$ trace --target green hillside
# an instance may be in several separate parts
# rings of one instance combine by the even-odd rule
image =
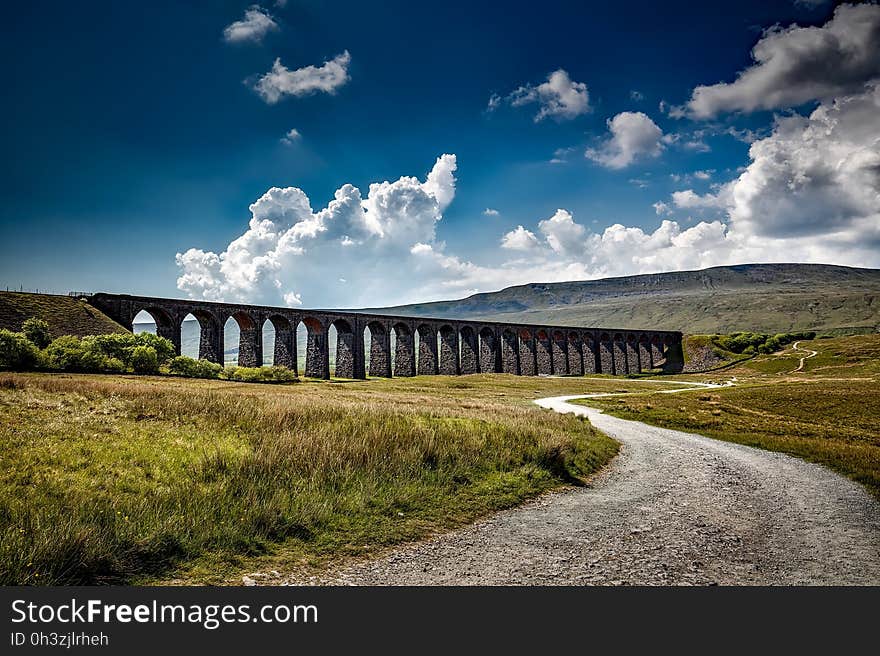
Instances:
[[[0,292],[0,329],[20,330],[22,322],[31,317],[35,317],[45,320],[49,325],[51,334],[53,338],[68,334],[81,336],[91,334],[99,334],[117,332],[125,332],[124,328],[98,310],[79,299],[67,296],[14,292]]]
[[[533,283],[475,295],[459,300],[383,308],[379,312],[441,317],[483,319],[518,322],[678,330],[688,333],[724,333],[736,331],[784,332],[799,330],[874,332],[880,327],[880,270],[809,264],[752,264],[687,271],[561,283]]]

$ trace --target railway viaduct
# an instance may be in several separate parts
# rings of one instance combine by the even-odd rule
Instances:
[[[199,358],[224,364],[224,326],[231,317],[239,326],[239,365],[254,367],[264,363],[262,332],[264,322],[271,321],[275,331],[273,362],[298,372],[297,329],[302,324],[307,332],[305,377],[330,379],[329,332],[332,325],[337,333],[335,376],[342,378],[365,378],[367,374],[382,377],[424,375],[454,375],[480,373],[506,373],[520,375],[580,375],[596,373],[624,375],[664,366],[674,368],[682,362],[682,333],[669,331],[625,330],[410,317],[335,310],[310,310],[100,293],[82,296],[86,301],[131,331],[134,319],[142,310],[154,317],[158,335],[169,339],[180,354],[182,321],[191,313],[200,323]],[[370,333],[369,347],[365,346],[365,329]],[[366,364],[369,349],[369,373]]]

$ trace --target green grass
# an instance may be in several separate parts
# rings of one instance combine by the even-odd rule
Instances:
[[[52,339],[65,335],[74,335],[79,336],[126,332],[124,328],[95,308],[78,299],[67,296],[0,291],[0,328],[16,331],[20,331],[22,323],[31,316],[45,320],[49,325]]]
[[[538,392],[568,390],[570,381],[481,376],[464,385],[460,378],[425,377],[408,382],[304,383],[271,387],[230,382],[130,376],[9,374],[0,375],[0,584],[77,584],[154,582],[172,579],[194,582],[224,582],[261,563],[304,568],[324,566],[333,559],[359,556],[453,527],[563,485],[579,483],[613,457],[618,445],[580,419],[546,413],[527,402]],[[596,381],[602,389],[619,381]]]
[[[820,351],[816,357],[806,360],[803,372],[792,373],[804,352],[793,356],[791,348],[777,355],[750,362],[724,373],[738,378],[739,386],[710,390],[696,390],[674,395],[646,394],[583,400],[582,403],[602,408],[616,416],[790,454],[827,466],[865,485],[872,494],[880,497],[880,335],[801,342],[803,348]]]

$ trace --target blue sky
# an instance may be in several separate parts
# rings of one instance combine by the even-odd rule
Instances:
[[[767,168],[748,152],[756,139],[778,139],[790,160],[840,149],[808,138],[806,125],[779,126],[780,118],[811,120],[812,112],[848,98],[871,103],[877,71],[868,63],[805,72],[757,64],[751,49],[761,41],[789,57],[786,40],[813,38],[806,32],[769,34],[767,28],[833,30],[833,3],[802,1],[719,3],[668,2],[578,3],[338,3],[288,2],[20,3],[7,9],[2,62],[7,94],[1,110],[5,155],[0,222],[0,285],[57,290],[83,289],[325,306],[379,304],[457,296],[533,279],[578,279],[739,261],[785,259],[877,266],[876,215],[868,209],[878,188],[868,166],[863,186],[821,196],[828,181],[816,174],[797,193],[828,215],[763,227],[754,209],[784,215],[786,200],[766,195],[785,181],[757,179]],[[426,176],[442,154],[455,154],[437,172],[455,176],[441,199],[430,187],[414,187],[421,209],[399,204],[409,191],[390,187],[385,208],[366,206],[367,228],[349,216],[298,241],[279,237],[305,216],[276,204],[252,215],[267,223],[255,237],[249,207],[272,187],[301,189],[317,215],[348,182],[367,200],[370,183]],[[277,98],[259,94],[260,81],[278,60],[295,92]],[[844,45],[870,59],[878,46],[875,32]],[[308,76],[330,62],[343,62],[336,80],[315,82]],[[567,97],[541,86],[558,70]],[[725,83],[701,106],[695,88]],[[734,85],[740,71],[768,79]],[[860,119],[860,131],[875,139],[874,125]],[[764,102],[768,88],[782,89],[780,99]],[[635,260],[615,243],[646,252]],[[825,39],[809,46],[821,57]],[[618,134],[608,123],[621,115]],[[792,146],[792,129],[804,138]]]

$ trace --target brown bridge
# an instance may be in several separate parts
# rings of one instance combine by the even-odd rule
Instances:
[[[224,364],[224,326],[231,317],[239,326],[239,365],[254,367],[263,365],[263,325],[270,320],[275,332],[273,362],[298,372],[297,329],[301,323],[307,331],[305,376],[330,379],[329,330],[334,326],[337,336],[335,376],[343,378],[366,378],[365,329],[370,330],[369,375],[378,377],[486,373],[578,375],[599,373],[623,375],[656,368],[680,369],[682,361],[681,332],[625,330],[411,317],[336,310],[310,310],[99,293],[82,296],[85,300],[131,331],[134,319],[142,310],[153,316],[159,336],[169,339],[180,354],[182,321],[191,313],[200,323],[199,358]]]

